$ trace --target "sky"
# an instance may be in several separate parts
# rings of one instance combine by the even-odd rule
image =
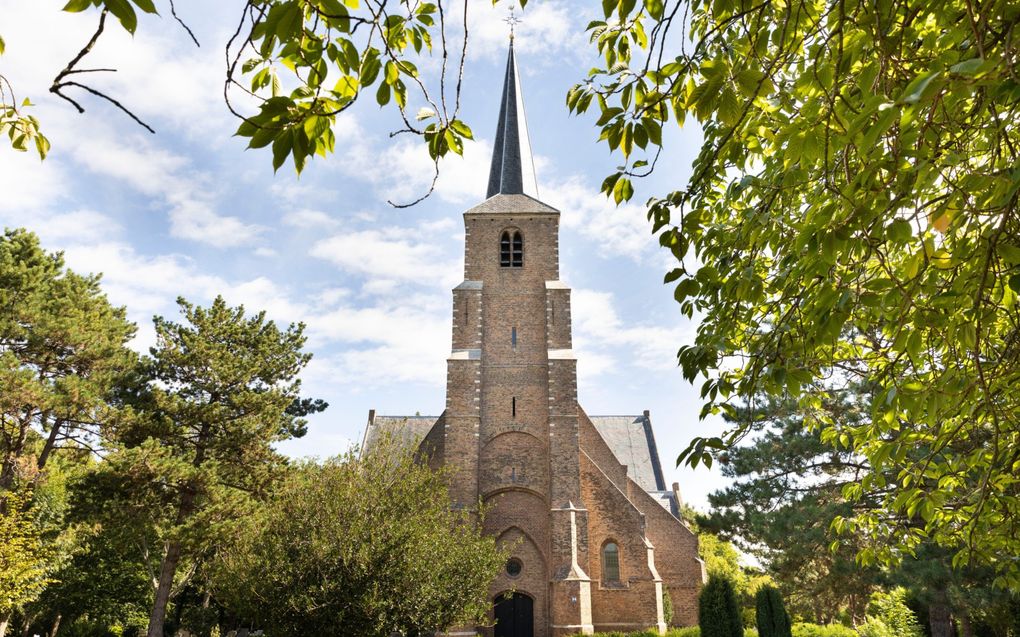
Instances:
[[[199,38],[199,48],[170,17],[167,3],[156,2],[164,16],[142,16],[135,37],[110,23],[83,67],[116,67],[117,73],[92,73],[86,79],[127,106],[157,131],[152,135],[99,98],[73,92],[87,111],[83,115],[47,91],[51,81],[95,31],[97,13],[61,13],[64,0],[0,0],[0,32],[7,44],[0,71],[14,85],[18,100],[29,97],[53,148],[46,160],[0,146],[0,225],[36,231],[48,251],[61,251],[74,271],[102,273],[104,290],[115,305],[125,305],[139,332],[131,345],[143,353],[154,343],[152,316],[178,317],[177,296],[206,304],[218,295],[281,323],[304,322],[313,359],[302,375],[304,395],[325,399],[331,407],[311,420],[307,436],[280,445],[289,455],[328,457],[360,442],[370,408],[384,415],[439,415],[445,403],[445,363],[450,350],[452,289],[463,277],[463,212],[484,199],[507,47],[506,5],[477,0],[469,2],[469,46],[462,91],[462,117],[476,132],[461,158],[445,159],[434,195],[410,209],[395,209],[387,201],[408,202],[426,193],[433,171],[423,144],[409,136],[389,137],[401,125],[394,109],[379,109],[369,95],[337,120],[337,154],[311,161],[299,178],[289,163],[274,174],[268,150],[245,150],[245,140],[232,136],[239,123],[223,104],[224,47],[240,16],[239,0],[176,0],[176,10]],[[532,0],[521,16],[515,42],[541,199],[561,211],[561,277],[572,289],[574,349],[578,359],[579,402],[590,415],[634,415],[650,410],[667,483],[678,482],[684,500],[706,510],[708,493],[726,484],[716,469],[676,469],[675,458],[692,436],[718,433],[723,425],[717,418],[699,422],[700,398],[676,366],[676,350],[693,342],[696,325],[683,316],[662,279],[673,258],[657,244],[640,201],[683,186],[702,139],[695,125],[666,132],[664,152],[652,177],[637,184],[633,203],[617,207],[598,192],[600,183],[622,159],[597,143],[593,116],[570,117],[564,104],[567,90],[598,62],[583,32],[599,2]]]

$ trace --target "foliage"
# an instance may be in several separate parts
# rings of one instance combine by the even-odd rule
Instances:
[[[621,202],[633,193],[629,178],[657,154],[663,124],[697,118],[704,130],[703,145],[687,186],[649,202],[649,219],[678,262],[665,281],[676,283],[675,296],[685,314],[702,316],[695,342],[680,349],[679,361],[689,381],[703,375],[704,414],[725,411],[760,392],[797,397],[812,427],[820,428],[825,439],[868,458],[870,470],[845,490],[848,498],[881,504],[836,520],[836,528],[870,538],[858,555],[864,563],[893,562],[928,538],[957,550],[960,563],[972,560],[997,565],[1000,585],[1020,586],[1018,507],[1014,450],[1020,445],[1020,394],[1012,390],[1020,378],[1016,335],[1020,320],[1020,228],[1017,211],[1020,100],[1012,35],[1020,7],[1009,1],[923,0],[768,2],[733,0],[703,2],[603,2],[606,18],[589,24],[590,36],[606,62],[567,95],[568,107],[579,113],[595,105],[602,140],[623,154],[628,166],[605,181],[604,190]],[[822,405],[844,382],[860,380],[876,387],[864,424],[843,430],[827,419]],[[748,427],[741,423],[724,436],[695,439],[679,460],[695,465],[738,443]],[[896,488],[884,476],[894,473]]]
[[[774,586],[762,586],[756,594],[756,627],[760,637],[791,637],[791,629],[790,618],[785,608],[780,592]]]
[[[701,637],[743,637],[743,628],[740,610],[732,582],[728,578],[721,576],[710,576],[708,583],[703,587],[699,595],[698,621]]]
[[[671,596],[667,588],[663,587],[662,595],[663,615],[663,621],[668,626],[672,623],[674,616],[674,610]]]
[[[848,627],[838,624],[821,625],[808,623],[794,623],[792,626],[792,633],[793,637],[857,637],[857,632]]]
[[[233,611],[273,635],[282,637],[302,635],[386,637],[392,634],[420,635],[456,625],[483,623],[491,606],[487,589],[508,557],[491,536],[483,535],[478,521],[467,511],[451,509],[443,475],[415,462],[411,454],[383,443],[357,458],[353,453],[319,464],[298,465],[260,513],[241,520],[218,550],[214,578],[215,595]]]
[[[886,626],[898,637],[922,637],[922,631],[913,612],[906,604],[907,592],[904,588],[898,587],[887,592],[877,591],[872,594],[868,609],[868,614],[879,619]]]
[[[0,621],[5,621],[11,613],[37,598],[48,583],[48,553],[42,542],[30,505],[29,491],[0,489]]]
[[[66,447],[91,448],[103,428],[117,415],[114,393],[126,370],[132,369],[136,356],[125,346],[135,333],[134,325],[126,321],[124,308],[112,308],[99,286],[99,276],[82,276],[65,269],[61,253],[45,253],[35,235],[23,230],[7,230],[0,238],[0,387],[5,388],[0,394],[0,487],[10,487],[17,480],[29,485],[37,480],[54,450]]]
[[[259,112],[245,118],[236,134],[249,139],[249,148],[272,146],[273,164],[277,170],[290,156],[298,173],[313,156],[334,152],[335,136],[333,130],[337,115],[349,108],[367,90],[381,107],[394,101],[403,126],[401,131],[423,136],[434,161],[450,153],[462,154],[464,139],[472,139],[472,130],[458,118],[460,82],[466,52],[467,28],[459,54],[455,97],[447,97],[445,83],[450,46],[446,30],[454,25],[445,22],[442,3],[399,1],[361,4],[356,0],[248,0],[239,30],[242,34],[236,47],[227,47],[230,58],[229,81],[260,100]],[[442,57],[438,91],[429,92],[419,67],[436,53]],[[285,71],[297,88],[285,92],[279,74]],[[412,117],[410,99],[422,106]],[[249,77],[243,86],[239,80],[241,73]],[[437,21],[443,30],[436,34]]]
[[[304,344],[303,325],[292,325],[282,331],[262,313],[247,318],[243,307],[231,308],[218,296],[207,309],[177,300],[187,323],[175,323],[159,316],[154,319],[157,342],[145,364],[147,383],[137,389],[133,402],[141,415],[117,431],[117,450],[109,455],[94,479],[104,486],[94,492],[111,494],[96,503],[108,518],[136,528],[139,542],[155,535],[162,547],[148,637],[161,637],[167,602],[193,572],[196,562],[253,504],[253,497],[263,490],[282,460],[271,445],[303,430],[302,410],[291,409],[299,399],[300,381],[296,378],[311,356],[301,351]],[[177,579],[181,560],[193,560],[183,581]]]
[[[795,402],[761,397],[751,406],[738,409],[733,418],[750,423],[754,441],[734,449],[723,457],[722,474],[732,480],[727,487],[710,495],[711,515],[699,519],[699,524],[739,543],[741,548],[759,559],[784,592],[793,614],[823,622],[835,620],[845,608],[855,620],[863,620],[868,595],[880,575],[878,569],[861,567],[853,562],[858,543],[846,536],[835,552],[829,550],[835,535],[828,526],[835,515],[846,515],[851,509],[841,492],[843,486],[857,481],[867,462],[846,449],[823,441],[818,431],[808,429]],[[849,427],[860,421],[868,395],[861,387],[853,387],[824,405],[833,421]]]

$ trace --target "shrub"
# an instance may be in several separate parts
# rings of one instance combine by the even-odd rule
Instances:
[[[866,622],[860,626],[858,630],[861,637],[900,637],[888,625],[879,618],[875,617],[868,617]]]
[[[728,578],[717,576],[712,576],[699,595],[699,608],[698,612],[700,632],[700,637],[743,637],[744,634],[740,610],[732,583]]]
[[[792,637],[858,637],[857,632],[850,628],[839,624],[822,625],[806,623],[794,623],[791,628]]]
[[[684,628],[673,629],[667,632],[667,637],[700,637],[700,627],[686,627]]]
[[[663,614],[664,622],[667,626],[672,623],[674,615],[674,611],[670,594],[668,590],[663,586],[662,593]]]
[[[914,613],[906,604],[907,591],[900,587],[887,592],[877,592],[873,594],[869,603],[868,612],[869,618],[877,618],[895,637],[923,637],[923,632]]]
[[[756,624],[759,637],[791,637],[791,625],[790,618],[785,608],[781,595],[775,587],[766,585],[760,588],[756,595]]]

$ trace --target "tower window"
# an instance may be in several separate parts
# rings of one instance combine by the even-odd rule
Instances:
[[[512,326],[511,339],[512,348],[516,349],[517,345],[517,328]]]
[[[613,542],[608,542],[603,546],[602,553],[602,579],[606,582],[619,582],[620,576],[619,550],[618,545]]]
[[[512,418],[516,418],[516,397],[512,397]]]
[[[512,231],[507,230],[502,233],[500,241],[500,263],[501,267],[510,267],[519,268],[523,266],[523,239],[519,231]]]

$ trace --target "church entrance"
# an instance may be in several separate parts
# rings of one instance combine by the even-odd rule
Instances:
[[[494,637],[533,637],[534,633],[533,606],[533,601],[531,597],[518,593],[499,595],[495,600],[494,607],[494,615],[496,623],[494,629]]]

